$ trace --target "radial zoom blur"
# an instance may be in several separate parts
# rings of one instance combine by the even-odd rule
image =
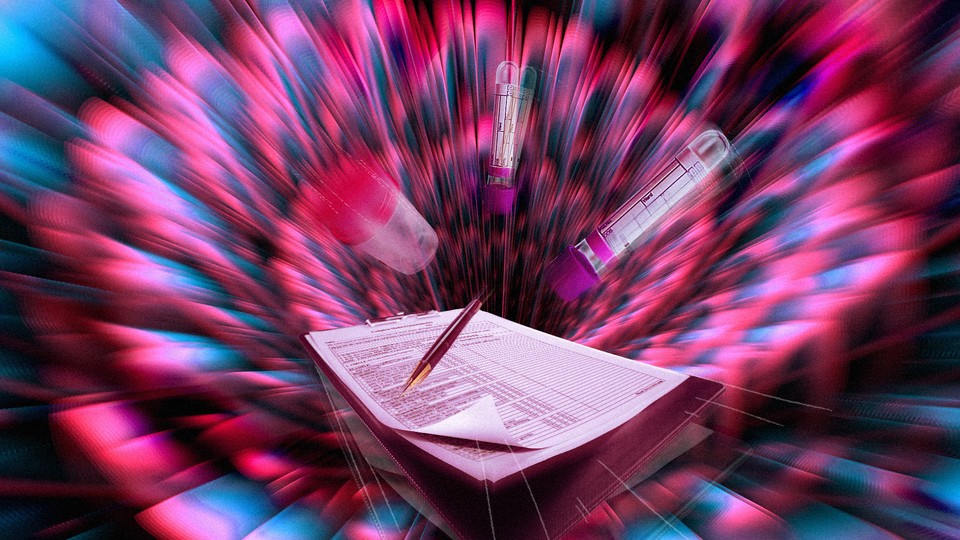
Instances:
[[[710,426],[740,450],[727,468],[688,455],[587,514],[569,538],[724,537],[960,538],[960,14],[953,2],[881,1],[542,2],[201,0],[0,2],[0,496],[0,537],[325,538],[433,538],[443,534],[383,482],[358,475],[340,445],[342,410],[326,396],[297,337],[300,333],[357,324],[369,317],[464,306],[477,289],[490,291],[484,310],[593,347],[726,384]],[[600,282],[566,302],[544,280],[549,263],[596,228],[706,128],[724,134],[737,156],[733,180],[716,206],[679,218],[673,234],[652,236],[611,261]],[[505,61],[525,77],[497,79]]]

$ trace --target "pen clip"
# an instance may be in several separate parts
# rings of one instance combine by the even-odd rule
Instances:
[[[425,312],[405,314],[404,312],[400,312],[395,315],[375,318],[369,318],[365,320],[365,324],[372,327],[384,324],[398,322],[408,318],[420,318],[435,317],[441,314],[436,310],[430,310]]]

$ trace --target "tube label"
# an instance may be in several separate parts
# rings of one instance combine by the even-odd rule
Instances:
[[[495,119],[493,145],[491,152],[491,166],[512,169],[515,165],[515,159],[522,134],[531,91],[514,84],[498,84],[496,90]]]
[[[599,226],[597,230],[613,252],[619,255],[665,218],[672,207],[696,188],[698,183],[706,177],[708,171],[702,162],[689,150],[684,150],[660,176],[636,194]]]

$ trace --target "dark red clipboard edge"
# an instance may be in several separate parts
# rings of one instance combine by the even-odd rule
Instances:
[[[298,337],[316,366],[341,397],[354,411],[401,473],[457,536],[463,538],[491,538],[491,525],[498,537],[557,538],[574,526],[583,517],[579,510],[590,511],[605,500],[623,490],[625,481],[635,474],[695,418],[701,416],[723,390],[721,383],[690,376],[676,388],[623,425],[579,447],[495,483],[479,481],[428,454],[389,428],[380,424],[363,404],[340,381],[309,342],[305,333]]]

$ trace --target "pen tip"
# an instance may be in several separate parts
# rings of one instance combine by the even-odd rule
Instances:
[[[404,386],[401,391],[400,394],[401,398],[405,393],[406,391],[410,389],[413,384],[414,380],[414,379],[411,375],[411,378],[409,378]]]

